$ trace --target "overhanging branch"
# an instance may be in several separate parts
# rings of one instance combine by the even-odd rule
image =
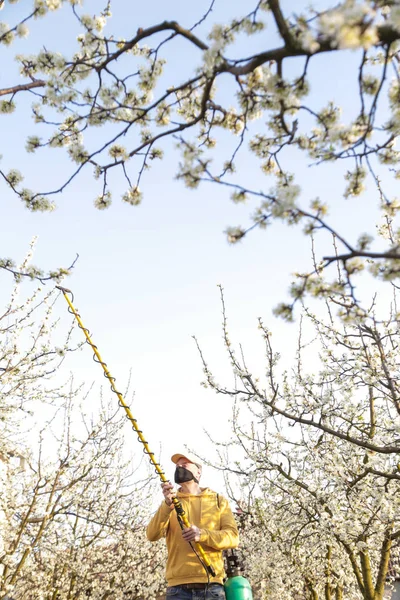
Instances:
[[[19,85],[8,88],[0,89],[0,96],[9,95],[9,94],[13,94],[13,95],[21,91],[27,91],[36,88],[40,87],[44,87],[47,83],[43,80],[36,80],[29,83]]]

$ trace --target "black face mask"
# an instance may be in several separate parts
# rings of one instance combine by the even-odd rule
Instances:
[[[174,479],[175,483],[180,484],[194,480],[198,484],[198,480],[194,477],[193,473],[184,467],[180,466],[176,466],[175,474]]]

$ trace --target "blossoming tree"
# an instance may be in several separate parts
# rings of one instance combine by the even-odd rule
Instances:
[[[52,210],[54,197],[85,169],[91,169],[101,188],[94,204],[102,210],[111,204],[110,172],[119,173],[127,184],[122,200],[134,206],[142,200],[142,179],[146,170],[161,158],[169,138],[177,142],[182,156],[176,174],[191,188],[206,180],[231,189],[233,202],[242,202],[249,198],[258,201],[250,225],[227,228],[229,241],[236,242],[254,227],[264,227],[278,218],[289,224],[301,224],[308,235],[320,230],[335,237],[337,248],[331,255],[321,254],[313,272],[299,275],[299,282],[292,291],[293,302],[308,292],[320,293],[320,271],[336,261],[344,274],[341,282],[334,273],[330,286],[346,285],[354,272],[367,266],[375,276],[390,278],[398,276],[398,232],[389,227],[400,206],[391,189],[399,175],[395,143],[399,128],[398,42],[400,35],[400,7],[395,0],[348,0],[324,3],[323,10],[296,3],[296,14],[285,13],[279,0],[248,0],[243,7],[244,13],[223,24],[213,22],[214,0],[196,23],[160,22],[145,28],[128,20],[124,39],[110,31],[111,2],[95,16],[86,14],[83,0],[33,0],[25,18],[14,22],[10,7],[16,0],[4,0],[1,5],[10,21],[0,24],[0,44],[11,45],[16,36],[24,38],[36,19],[69,4],[76,18],[77,30],[65,31],[74,50],[65,56],[41,41],[37,54],[17,54],[22,83],[17,79],[1,90],[0,111],[5,115],[14,111],[22,94],[35,94],[32,109],[38,132],[29,132],[25,146],[30,153],[45,147],[64,148],[75,167],[64,176],[56,189],[32,190],[22,184],[23,176],[17,169],[0,171],[2,178],[30,210]],[[363,193],[367,179],[376,189],[376,204],[381,209],[383,221],[378,233],[385,241],[373,247],[374,222],[366,233],[358,231],[350,241],[330,223],[323,189],[316,200],[302,197],[298,174],[289,167],[295,161],[305,165],[305,160],[318,166],[327,163],[343,163],[344,195],[350,198]],[[323,102],[311,91],[320,85],[313,62],[324,60],[328,71],[332,57],[350,50],[358,57],[358,66],[342,65],[358,90],[350,115],[342,116],[340,105]],[[263,188],[254,190],[244,174],[234,172],[243,153],[248,153],[267,176]],[[165,58],[180,42],[193,52],[193,67],[187,72],[168,64]],[[219,152],[220,131],[231,132],[231,150]],[[291,318],[292,302],[280,307],[282,315]],[[247,53],[246,35],[254,52]]]
[[[2,534],[4,545],[0,562],[2,569],[0,597],[53,599],[60,598],[97,598],[129,596],[133,598],[156,598],[164,586],[165,549],[161,546],[154,547],[146,540],[145,529],[154,486],[149,475],[139,481],[132,467],[138,461],[125,459],[122,447],[124,442],[123,427],[125,420],[115,418],[115,407],[104,407],[98,419],[85,423],[86,430],[79,434],[75,414],[80,407],[69,401],[64,408],[64,429],[53,460],[45,459],[41,451],[38,459],[28,456],[28,469],[10,468],[5,492],[6,496]]]
[[[399,464],[399,396],[398,357],[399,329],[395,297],[387,317],[378,319],[379,311],[374,304],[347,324],[332,315],[331,303],[327,303],[325,316],[315,314],[305,307],[294,365],[280,368],[280,354],[274,351],[270,332],[260,320],[259,327],[265,343],[266,357],[265,378],[254,375],[243,354],[235,351],[230,339],[223,302],[223,334],[228,355],[235,377],[235,385],[231,387],[219,384],[202,353],[206,386],[235,399],[232,440],[227,444],[230,460],[224,460],[220,468],[239,477],[242,483],[240,494],[232,486],[232,496],[248,515],[250,540],[264,535],[267,545],[264,562],[248,556],[255,580],[268,587],[270,597],[279,598],[282,585],[294,599],[301,593],[307,598],[361,598],[365,600],[383,600],[391,561],[397,557],[400,534],[400,506],[398,498]]]
[[[93,390],[88,392],[71,381],[64,383],[60,367],[67,354],[77,349],[72,340],[72,330],[57,333],[58,318],[54,315],[54,305],[58,292],[53,289],[45,294],[39,287],[30,297],[25,298],[20,283],[15,283],[9,302],[0,317],[0,598],[55,600],[59,598],[102,598],[128,595],[133,598],[155,598],[164,586],[164,546],[155,547],[146,541],[144,529],[151,505],[150,498],[154,491],[154,478],[146,470],[140,469],[142,458],[128,456],[124,449],[126,421],[115,403],[96,397]],[[30,268],[26,260],[18,270],[23,271]]]
[[[268,489],[268,499],[263,502],[257,501],[246,507],[240,532],[241,538],[240,555],[244,557],[243,566],[245,575],[251,582],[255,600],[267,598],[276,599],[283,597],[293,600],[318,600],[322,598],[330,600],[355,599],[360,597],[356,583],[346,563],[347,558],[337,543],[329,536],[325,538],[325,543],[321,543],[321,532],[312,522],[312,518],[302,520],[299,508],[301,504],[299,493],[290,503],[287,494],[278,495],[276,484]],[[307,504],[303,503],[302,507],[305,513]]]

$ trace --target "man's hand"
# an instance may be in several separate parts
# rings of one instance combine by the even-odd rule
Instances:
[[[198,542],[200,541],[200,537],[201,531],[197,526],[193,525],[192,525],[188,528],[183,529],[182,534],[183,537],[185,541],[190,542]]]
[[[165,483],[161,485],[166,504],[169,506],[171,506],[173,499],[176,495],[176,493],[174,489],[172,484],[169,482]]]

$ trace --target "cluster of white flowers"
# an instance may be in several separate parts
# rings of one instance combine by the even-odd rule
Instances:
[[[248,195],[245,190],[236,190],[231,194],[231,198],[234,203],[241,203],[246,202],[247,198],[248,200]]]
[[[302,47],[303,48],[310,53],[313,54],[320,49],[320,45],[316,38],[314,33],[308,28],[301,28],[299,35],[299,41]]]
[[[16,31],[18,37],[22,38],[26,38],[29,34],[29,30],[28,26],[24,23],[19,23],[21,24],[18,24]]]
[[[171,117],[171,109],[169,105],[164,102],[158,104],[157,109],[156,124],[159,126],[165,126],[169,125]]]
[[[287,211],[290,211],[295,208],[295,202],[300,195],[301,189],[299,185],[292,183],[291,178],[279,179],[276,187],[272,193],[276,199],[272,207],[272,212],[275,216],[280,217],[284,216]]]
[[[203,150],[194,143],[184,143],[181,149],[183,156],[183,162],[179,164],[178,178],[183,180],[186,186],[193,189],[197,188],[204,173],[207,165],[202,161]]]
[[[229,243],[234,244],[241,240],[245,234],[245,233],[244,229],[238,226],[239,227],[228,227],[225,232]]]
[[[331,41],[331,44],[341,48],[347,48],[354,49],[362,47],[367,49],[375,44],[379,41],[377,26],[374,22],[375,12],[371,4],[365,3],[358,3],[353,0],[345,0],[339,7],[333,10],[328,10],[320,15],[318,21],[318,29],[320,34]]]
[[[367,175],[366,169],[362,167],[357,167],[354,171],[348,172],[345,177],[348,182],[344,195],[346,197],[351,197],[358,196],[364,191],[365,187],[364,183]]]
[[[10,114],[15,111],[16,106],[14,101],[8,100],[1,100],[0,103],[0,114]]]
[[[369,234],[364,233],[360,236],[358,240],[357,247],[362,251],[366,251],[373,241],[373,237]]]
[[[0,44],[3,44],[7,46],[11,45],[14,40],[15,36],[14,32],[7,23],[1,22],[0,23]]]
[[[377,77],[371,74],[367,74],[363,76],[362,81],[362,89],[366,94],[375,95],[377,92],[379,88],[379,81]]]
[[[97,209],[102,210],[109,208],[112,202],[112,196],[110,191],[106,191],[98,196],[96,198],[94,201],[94,205]]]
[[[86,150],[83,145],[78,143],[74,143],[68,147],[68,153],[71,159],[78,164],[84,163],[88,158],[89,156],[88,152]]]
[[[123,194],[122,199],[124,202],[135,206],[140,204],[142,200],[142,193],[140,190],[138,186],[133,186],[135,187],[130,188],[127,192]]]
[[[17,186],[23,181],[23,177],[19,170],[15,170],[17,169],[12,169],[7,175],[6,177],[7,181],[12,187],[16,187]]]
[[[127,160],[129,156],[126,148],[123,146],[119,144],[115,144],[109,148],[109,155],[116,160],[123,160],[123,161]]]
[[[51,211],[55,209],[55,203],[47,197],[41,195],[37,195],[31,190],[27,188],[23,188],[19,193],[20,198],[28,209],[33,212],[42,212]]]
[[[162,75],[164,65],[166,61],[163,59],[159,59],[159,60],[151,62],[147,68],[139,68],[139,80],[138,87],[145,92],[150,93],[155,87],[157,83],[158,78]]]
[[[50,10],[56,10],[60,8],[62,4],[62,0],[46,0],[46,5],[49,9]]]

